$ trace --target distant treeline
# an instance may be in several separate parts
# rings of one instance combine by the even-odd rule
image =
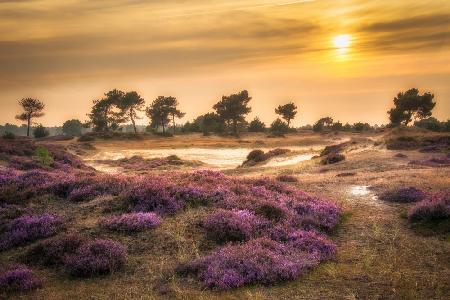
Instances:
[[[417,89],[411,89],[405,92],[398,93],[394,100],[394,107],[387,112],[390,120],[388,125],[375,126],[362,122],[344,124],[339,121],[334,121],[332,117],[323,117],[313,124],[300,127],[296,129],[291,128],[291,121],[295,119],[299,110],[294,102],[289,102],[274,109],[275,114],[279,116],[268,126],[257,117],[248,123],[246,116],[253,110],[249,104],[251,98],[246,90],[228,96],[224,96],[213,106],[211,111],[183,124],[176,124],[176,119],[184,118],[185,114],[178,108],[179,104],[177,98],[170,96],[159,96],[146,107],[144,99],[135,91],[126,92],[115,89],[104,94],[103,98],[94,100],[87,121],[83,123],[77,119],[68,120],[60,127],[52,127],[46,128],[41,125],[33,126],[33,120],[44,115],[45,104],[38,99],[28,98],[20,99],[19,104],[24,111],[15,117],[28,125],[17,126],[8,123],[0,127],[0,133],[10,136],[17,135],[30,135],[31,131],[35,137],[44,137],[50,135],[81,135],[89,131],[100,132],[152,132],[165,135],[178,133],[201,132],[205,135],[212,133],[237,135],[241,132],[268,132],[273,135],[281,135],[301,129],[318,132],[337,131],[346,131],[363,132],[385,127],[406,126],[412,122],[415,126],[434,131],[450,131],[450,120],[442,122],[432,117],[432,111],[436,104],[433,94],[427,92],[421,95]],[[142,118],[141,111],[151,120],[147,126],[136,125],[136,120]]]

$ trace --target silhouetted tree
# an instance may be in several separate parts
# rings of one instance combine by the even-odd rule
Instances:
[[[245,121],[245,115],[251,112],[251,108],[247,106],[251,98],[248,93],[248,91],[244,90],[237,94],[233,94],[229,96],[223,96],[221,101],[215,104],[213,107],[218,115],[222,118],[227,125],[232,125],[234,135],[238,135],[238,124]]]
[[[172,111],[173,111],[172,106],[173,101],[172,98],[174,97],[168,97],[160,96],[154,100],[151,105],[146,108],[146,115],[150,118],[152,127],[156,128],[161,125],[163,129],[163,133],[165,133],[165,128],[169,121],[169,117]]]
[[[90,120],[89,123],[95,131],[105,131],[114,130],[118,128],[119,124],[124,122],[126,118],[125,117],[123,112],[118,107],[119,103],[122,101],[124,94],[122,91],[115,89],[106,93],[105,92],[105,97],[99,100],[93,100],[93,106],[91,112],[88,116]]]
[[[135,134],[137,133],[136,125],[135,120],[141,118],[136,113],[144,110],[145,101],[137,92],[134,91],[125,93],[118,103],[118,107],[121,111],[123,115],[126,122],[131,121]]]
[[[427,92],[420,96],[418,89],[413,88],[405,92],[400,92],[394,99],[394,103],[395,107],[388,111],[389,117],[392,125],[399,125],[404,122],[404,125],[408,125],[411,121],[426,118],[432,116],[432,111],[436,104],[434,101],[433,103],[434,95],[428,92]]]
[[[250,132],[265,132],[266,130],[266,125],[257,117],[256,117],[249,123],[248,130]]]
[[[33,133],[34,137],[37,138],[41,138],[49,136],[49,131],[41,124],[34,128]]]
[[[16,116],[16,119],[23,121],[27,121],[27,135],[29,138],[30,132],[30,128],[32,121],[33,117],[34,118],[42,117],[45,114],[42,112],[45,107],[44,103],[37,99],[29,98],[23,98],[25,99],[21,99],[18,103],[23,107],[24,112]]]
[[[297,113],[297,106],[293,103],[291,102],[284,105],[280,105],[275,109],[275,113],[279,115],[285,120],[286,120],[288,127],[290,127],[290,121],[295,118],[295,117]]]
[[[325,127],[329,128],[328,127],[332,126],[333,122],[333,119],[330,117],[326,117],[319,119],[313,126],[313,131],[318,132],[322,131]]]
[[[166,104],[169,108],[169,115],[171,116],[173,123],[173,134],[175,134],[176,126],[175,122],[175,118],[181,119],[182,118],[185,116],[185,113],[180,111],[177,107],[178,107],[179,104],[176,98],[174,97],[166,97]]]
[[[64,123],[62,127],[62,130],[65,135],[73,136],[77,136],[81,135],[83,127],[83,125],[80,121],[76,119],[71,119],[73,120],[68,120],[65,122]]]

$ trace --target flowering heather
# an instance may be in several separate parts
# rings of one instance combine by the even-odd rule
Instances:
[[[303,201],[293,204],[293,208],[297,213],[304,221],[305,225],[309,225],[307,229],[313,228],[330,230],[338,224],[340,215],[340,210],[335,203],[325,201],[316,198],[312,198],[307,201]]]
[[[109,240],[93,240],[81,245],[74,254],[68,256],[65,260],[65,268],[69,271],[71,275],[78,277],[90,277],[100,275],[109,274],[123,267],[125,263],[127,251],[125,247],[120,243]]]
[[[76,234],[69,234],[64,236],[55,238],[55,239],[43,241],[34,246],[25,254],[24,259],[27,263],[39,264],[44,266],[61,265],[63,264],[68,255],[74,254],[82,244],[86,242],[84,238]]]
[[[45,214],[39,216],[27,215],[16,218],[7,223],[3,231],[0,236],[0,250],[6,250],[21,245],[54,235],[62,226],[62,219],[54,215]]]
[[[301,251],[297,251],[289,245],[281,243],[265,238],[260,238],[248,242],[244,244],[230,245],[224,247],[207,256],[203,257],[181,266],[178,270],[180,274],[189,275],[193,275],[200,279],[206,287],[223,290],[235,288],[245,285],[258,283],[263,284],[272,284],[278,282],[295,279],[302,275],[305,271],[317,265],[318,261],[314,256],[306,252]]]
[[[414,187],[405,187],[384,192],[378,197],[382,200],[392,202],[400,202],[404,203],[417,202],[424,199],[427,195],[426,193],[419,189]]]
[[[136,232],[143,231],[147,229],[152,229],[159,225],[161,221],[157,215],[153,213],[127,213],[129,214],[124,214],[107,218],[105,218],[100,221],[100,225],[110,230],[122,232]]]
[[[434,220],[445,219],[450,218],[450,190],[446,190],[432,195],[427,197],[423,200],[414,205],[410,210],[408,214],[408,219],[413,222],[422,221],[429,221]]]
[[[8,293],[11,292],[24,292],[39,288],[42,286],[42,280],[35,275],[32,270],[25,266],[21,265],[17,265],[4,272],[0,274],[0,291]]]
[[[307,252],[314,255],[320,261],[332,259],[335,257],[337,250],[335,244],[332,242],[325,236],[314,231],[304,231],[296,231],[290,234],[287,238],[287,243],[294,248],[303,251]]]
[[[242,241],[247,241],[259,233],[268,222],[263,219],[256,216],[251,212],[247,210],[219,210],[206,218],[203,222],[203,226],[206,230],[209,237],[217,242]]]

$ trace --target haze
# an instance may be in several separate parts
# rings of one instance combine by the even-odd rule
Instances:
[[[437,105],[433,115],[439,119],[448,119],[450,111],[450,2],[446,0],[420,1],[386,1],[335,0],[299,1],[251,0],[247,1],[223,0],[208,1],[196,0],[185,1],[179,0],[154,1],[132,0],[95,1],[83,0],[26,0],[18,1],[0,0],[0,123],[18,123],[13,117],[20,111],[16,101],[24,97],[36,97],[46,103],[46,115],[38,121],[47,126],[58,125],[71,118],[85,119],[93,100],[112,88],[138,91],[149,103],[159,95],[176,96],[182,110],[186,112],[185,122],[207,111],[224,95],[247,89],[253,98],[250,119],[257,114],[265,123],[275,119],[274,106],[291,100],[299,106],[299,115],[293,125],[311,124],[321,117],[329,115],[342,122],[388,123],[387,112],[396,93],[413,87],[436,94]]]

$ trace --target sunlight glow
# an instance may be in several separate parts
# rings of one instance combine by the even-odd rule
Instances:
[[[334,36],[333,41],[334,46],[338,49],[344,49],[348,48],[351,44],[351,36],[347,34],[343,35]]]

